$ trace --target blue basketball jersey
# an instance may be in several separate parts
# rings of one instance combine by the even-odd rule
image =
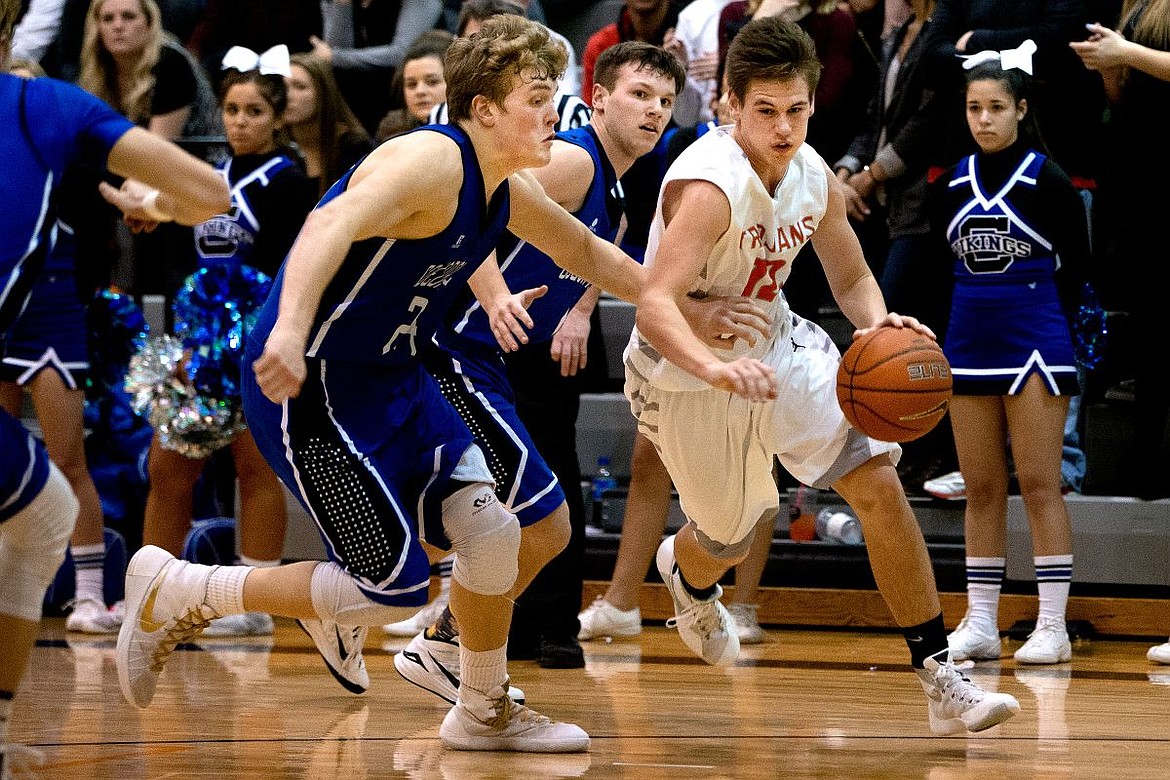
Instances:
[[[219,171],[230,188],[231,206],[228,212],[214,217],[194,227],[196,251],[201,265],[216,262],[225,262],[260,268],[252,256],[261,227],[254,205],[255,200],[279,172],[296,165],[290,158],[281,153],[274,153],[273,157],[233,182],[232,159],[225,161]]]
[[[550,340],[566,314],[578,301],[589,286],[588,282],[557,266],[551,258],[509,232],[505,232],[497,249],[498,263],[508,287],[514,293],[548,284],[548,292],[528,308],[535,325],[529,333],[530,343],[541,343]],[[619,227],[621,208],[621,195],[616,175],[592,127],[586,126],[557,133],[557,138],[585,149],[593,160],[594,174],[584,202],[573,215],[594,233],[612,242]],[[459,344],[468,342],[494,350],[498,348],[486,313],[470,293],[465,292],[460,305],[452,308],[447,323],[435,337],[439,345],[457,348]]]
[[[0,207],[4,215],[4,230],[0,232],[0,336],[7,331],[22,308],[55,238],[56,217],[53,196],[66,166],[73,161],[88,161],[103,167],[113,145],[134,125],[97,98],[72,85],[50,79],[28,80],[0,73],[0,147],[4,155],[4,185]]]
[[[429,125],[412,132],[439,132],[458,143],[462,156],[464,177],[455,214],[449,225],[437,235],[423,239],[374,238],[354,243],[323,295],[308,339],[306,355],[316,358],[404,365],[414,361],[441,323],[450,304],[465,287],[468,278],[496,246],[509,218],[509,194],[507,180],[494,193],[490,204],[485,201],[484,184],[476,153],[467,134],[456,125]],[[251,334],[251,351],[255,355],[275,324],[286,265],[281,270]],[[345,192],[356,166],[329,189],[318,208]]]

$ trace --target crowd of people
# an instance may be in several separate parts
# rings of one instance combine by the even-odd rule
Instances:
[[[904,634],[938,733],[986,729],[1014,715],[1019,703],[968,682],[952,662],[1000,657],[997,602],[1004,573],[1006,500],[1014,470],[1032,528],[1040,604],[1036,629],[1015,659],[1044,665],[1072,658],[1065,613],[1074,558],[1064,492],[1081,489],[1077,398],[1100,357],[1099,321],[1085,315],[1095,287],[1152,333],[1159,271],[1142,242],[1165,198],[1140,172],[1159,151],[1170,65],[1170,0],[1122,3],[901,0],[812,3],[805,0],[626,0],[614,21],[587,35],[580,60],[537,1],[333,0],[324,4],[252,2],[242,15],[216,1],[94,0],[88,3],[4,2],[4,102],[32,170],[5,199],[47,204],[4,259],[0,325],[0,444],[27,466],[0,473],[0,568],[14,546],[37,546],[40,569],[0,576],[7,663],[0,678],[0,742],[44,592],[69,538],[77,584],[68,630],[119,634],[119,678],[128,701],[148,706],[168,652],[196,633],[272,634],[272,614],[298,619],[339,683],[357,693],[369,687],[361,652],[370,626],[413,637],[394,662],[402,676],[453,704],[439,734],[453,749],[583,750],[583,730],[539,716],[507,678],[506,660],[530,657],[551,668],[583,666],[582,640],[639,633],[637,589],[652,558],[672,596],[681,639],[709,664],[733,663],[742,643],[763,638],[752,601],[766,558],[781,483],[835,490],[859,516],[877,583]],[[146,346],[129,373],[165,366],[144,404],[155,431],[147,449],[141,549],[129,563],[124,604],[104,602],[102,499],[86,464],[83,404],[93,345],[87,343],[85,302],[110,286],[129,295],[165,294],[176,346]],[[580,615],[584,518],[574,434],[581,389],[605,383],[596,304],[603,291],[637,303],[637,323],[625,356],[626,393],[638,425],[630,498],[612,587]],[[862,335],[876,327],[912,328],[942,343],[956,378],[949,422],[904,449],[850,429],[832,396],[838,350],[816,321],[834,308]],[[947,636],[924,542],[905,495],[940,475],[948,493],[966,498],[968,613]],[[220,467],[223,452],[240,487],[237,565],[213,568],[180,559],[207,463]],[[1134,385],[1135,494],[1150,499],[1168,493],[1162,448],[1168,405],[1159,360],[1141,360]],[[304,504],[325,538],[330,561],[283,565],[286,487]],[[64,137],[43,141],[24,124],[33,103],[58,100]],[[17,425],[26,390],[32,396],[47,452]],[[672,485],[681,497],[688,524],[662,541]],[[60,533],[32,542],[24,526],[50,516]],[[738,602],[724,607],[718,582],[735,565]],[[440,600],[421,613],[433,570],[444,577]],[[1102,280],[1093,269],[1116,257],[1118,273]],[[1170,664],[1170,642],[1148,656]],[[201,163],[170,142],[203,152]]]

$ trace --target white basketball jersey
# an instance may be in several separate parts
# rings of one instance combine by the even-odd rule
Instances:
[[[772,326],[771,336],[752,347],[738,339],[733,350],[711,350],[726,363],[745,356],[763,359],[782,341],[790,326],[789,308],[781,290],[790,273],[792,261],[817,228],[825,212],[828,195],[827,171],[822,158],[807,144],[801,145],[774,193],[769,193],[738,143],[732,137],[733,126],[723,126],[704,134],[678,157],[665,176],[647,246],[645,265],[652,269],[665,226],[662,214],[662,194],[670,182],[682,180],[707,180],[720,187],[730,203],[731,223],[726,233],[718,240],[691,293],[696,297],[719,296],[742,296],[756,299],[768,310]],[[634,328],[625,356],[628,367],[657,387],[670,390],[700,390],[708,385],[664,359]]]

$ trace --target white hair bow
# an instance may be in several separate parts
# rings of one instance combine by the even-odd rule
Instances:
[[[1029,75],[1033,75],[1032,55],[1037,51],[1037,44],[1031,39],[1027,39],[1017,48],[998,51],[990,50],[982,51],[970,56],[964,57],[963,68],[968,70],[986,62],[998,60],[1003,70],[1016,69],[1022,70]]]
[[[289,49],[287,45],[281,44],[272,47],[261,54],[242,46],[233,46],[226,52],[221,65],[222,69],[235,69],[241,72],[246,72],[258,69],[262,75],[274,74],[284,76],[291,76]]]

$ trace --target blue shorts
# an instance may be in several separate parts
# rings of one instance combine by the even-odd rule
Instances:
[[[66,387],[73,389],[84,388],[89,370],[87,338],[86,307],[79,301],[74,274],[69,273],[44,275],[37,283],[24,310],[3,341],[0,363],[0,380],[26,385],[42,370],[54,370],[60,375]]]
[[[424,354],[424,362],[443,394],[467,424],[484,454],[496,485],[496,496],[503,505],[516,515],[521,527],[530,526],[548,516],[566,500],[556,477],[541,456],[516,412],[514,394],[507,378],[504,364],[498,352],[469,347],[461,350],[434,348]]]
[[[426,603],[431,567],[419,539],[441,549],[451,548],[442,526],[442,500],[468,482],[492,482],[486,468],[466,468],[467,460],[482,464],[466,425],[441,395],[435,382],[418,363],[398,367],[307,358],[308,376],[298,397],[277,406],[264,397],[256,384],[252,363],[256,356],[248,353],[241,366],[244,414],[258,447],[283,482],[297,495],[320,529],[329,558],[344,568],[373,601],[394,606],[418,606]],[[477,457],[465,458],[470,449]]]
[[[49,474],[49,459],[44,446],[34,439],[18,420],[0,408],[0,522],[7,520],[25,508],[44,488]]]

